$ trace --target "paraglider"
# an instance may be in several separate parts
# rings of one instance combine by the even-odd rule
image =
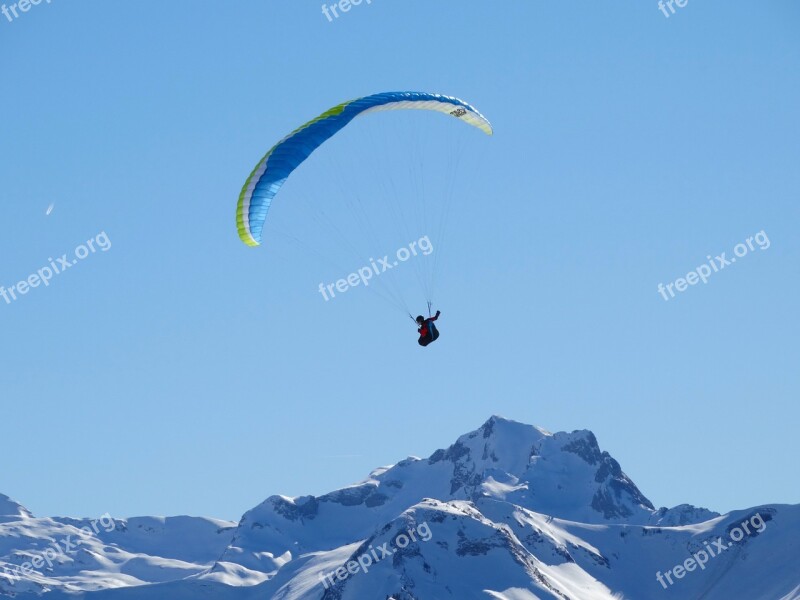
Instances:
[[[263,242],[264,230],[271,204],[291,174],[319,148],[359,116],[375,112],[417,110],[443,113],[464,122],[489,135],[493,134],[492,126],[486,118],[472,106],[459,98],[424,92],[388,92],[367,96],[337,105],[293,131],[273,146],[256,165],[244,184],[237,202],[236,221],[239,238],[249,246],[259,246]],[[427,320],[421,316],[416,319],[420,336],[418,342],[425,347],[440,337],[435,323],[441,312],[431,318],[430,309],[438,263],[434,257],[428,264],[416,264],[417,278],[424,290],[429,309]],[[387,278],[368,288],[414,319],[400,293],[402,287]],[[402,206],[395,214],[406,217],[403,202],[413,206],[418,194],[424,203],[425,180],[414,181],[414,166],[425,164],[422,153],[400,155],[401,160],[407,155],[412,174],[411,181],[418,184],[417,193],[391,198]],[[442,233],[446,220],[446,208],[450,206],[453,196],[446,193],[443,200],[444,210],[438,219],[425,219]],[[437,128],[420,118],[419,130],[432,136]],[[440,155],[457,164],[460,154],[454,148]],[[355,214],[354,223],[370,224],[365,214]],[[344,185],[337,200],[346,200],[352,191]],[[392,149],[397,148],[395,138],[387,138],[383,148]],[[346,246],[353,248],[353,239],[340,235]],[[449,166],[453,181],[460,172]],[[386,177],[387,187],[394,188],[392,177]],[[352,205],[363,211],[358,198]],[[372,228],[363,226],[362,230],[368,236]],[[322,212],[325,222],[330,218]],[[444,192],[453,190],[450,185]],[[378,284],[384,288],[379,292]]]
[[[438,339],[439,335],[438,329],[434,323],[439,318],[441,311],[437,310],[435,315],[426,319],[421,315],[416,317],[416,322],[418,326],[419,339],[418,340],[419,345],[425,347],[434,341]]]

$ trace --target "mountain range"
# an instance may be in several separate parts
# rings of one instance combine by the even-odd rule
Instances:
[[[119,519],[106,515],[97,519],[39,518],[6,496],[0,495],[0,597],[53,600],[194,600],[201,598],[228,600],[446,600],[450,599],[541,600],[795,600],[800,599],[800,505],[764,505],[723,514],[686,504],[657,509],[607,452],[603,452],[591,431],[553,432],[496,416],[427,458],[410,457],[391,466],[375,469],[364,481],[320,496],[272,496],[243,515],[238,523],[198,517],[142,517]]]

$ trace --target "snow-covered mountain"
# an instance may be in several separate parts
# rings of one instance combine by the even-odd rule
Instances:
[[[48,545],[69,534],[82,543],[13,582],[0,576],[0,595],[28,598],[48,592],[46,600],[81,598],[92,600],[218,599],[223,600],[395,600],[498,599],[643,600],[665,598],[716,600],[800,600],[800,506],[768,505],[722,515],[688,505],[656,509],[608,453],[601,451],[592,432],[554,433],[494,416],[480,428],[426,459],[411,457],[392,466],[375,470],[364,482],[317,497],[274,496],[246,513],[238,524],[191,518],[82,521],[67,519],[36,519],[21,506],[0,495],[0,561],[16,565],[41,555]]]
[[[236,524],[217,520],[187,517],[115,519],[107,515],[95,519],[35,518],[28,510],[4,496],[0,496],[0,596],[26,597],[58,590],[73,592],[135,586],[179,579],[203,572],[210,568],[231,540]]]

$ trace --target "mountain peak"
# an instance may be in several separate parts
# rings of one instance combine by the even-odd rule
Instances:
[[[552,434],[540,428],[496,415],[493,415],[478,429],[461,436],[449,448],[437,451],[427,460],[432,465],[444,459],[456,462],[464,456],[471,464],[469,470],[474,473],[487,470],[495,471],[500,470],[519,477],[528,467],[536,445]]]
[[[477,430],[482,433],[485,438],[491,437],[493,435],[500,435],[504,437],[523,434],[528,434],[533,431],[538,432],[540,435],[547,436],[553,435],[548,431],[530,424],[524,423],[498,415],[493,415]]]

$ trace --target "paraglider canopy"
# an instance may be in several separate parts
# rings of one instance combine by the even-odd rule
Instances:
[[[298,128],[272,147],[256,166],[245,183],[239,197],[237,209],[237,227],[241,240],[249,246],[261,245],[264,225],[272,200],[293,171],[318,148],[358,116],[374,112],[397,110],[423,110],[441,112],[468,123],[489,135],[493,133],[491,125],[475,108],[458,98],[423,92],[387,92],[364,97],[338,105]]]

